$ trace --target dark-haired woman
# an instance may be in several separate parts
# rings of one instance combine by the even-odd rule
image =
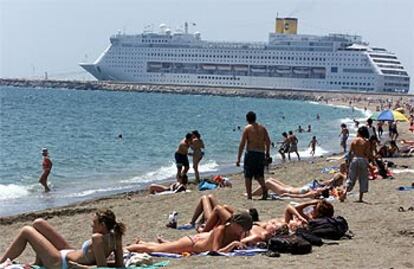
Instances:
[[[20,256],[29,242],[36,254],[36,265],[42,265],[47,268],[57,268],[66,269],[70,267],[83,267],[91,265],[95,265],[99,267],[111,266],[118,267],[123,267],[122,237],[126,229],[124,224],[117,222],[114,213],[110,210],[99,210],[93,215],[92,233],[91,239],[86,240],[82,245],[81,249],[77,249],[73,247],[44,219],[36,219],[32,225],[28,225],[22,228],[12,243],[1,258],[0,263],[2,263],[8,259],[12,260]],[[107,260],[108,256],[113,252],[116,260],[110,264]]]
[[[127,250],[133,252],[145,252],[149,253],[154,252],[163,252],[178,253],[180,254],[184,252],[195,253],[200,253],[206,251],[211,251],[228,252],[236,249],[245,248],[245,245],[240,241],[251,228],[253,224],[252,217],[246,212],[241,212],[243,213],[234,214],[229,221],[223,225],[219,225],[209,232],[199,233],[193,236],[185,236],[175,241],[151,242],[139,242],[126,247]]]
[[[202,141],[201,136],[197,130],[193,130],[195,131],[192,131],[192,142],[191,147],[193,151],[192,156],[193,154],[193,166],[195,177],[196,182],[200,182],[199,168],[199,164],[204,155],[203,149],[205,148],[203,140]]]

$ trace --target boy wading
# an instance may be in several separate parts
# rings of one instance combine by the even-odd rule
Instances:
[[[266,128],[256,122],[256,116],[254,112],[251,111],[246,114],[246,119],[248,124],[244,129],[240,143],[236,165],[240,167],[240,162],[241,156],[245,148],[246,148],[244,159],[244,171],[246,190],[248,199],[252,199],[252,178],[255,178],[259,183],[262,189],[263,193],[262,199],[267,199],[267,189],[265,185],[264,177],[265,159],[270,156],[270,145],[271,143]]]

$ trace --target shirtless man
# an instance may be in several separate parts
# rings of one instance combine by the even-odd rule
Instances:
[[[182,176],[186,175],[189,169],[189,162],[187,154],[188,154],[188,150],[192,142],[192,135],[191,133],[187,133],[185,137],[180,143],[175,153],[175,158],[177,170],[176,178],[178,182]]]
[[[367,127],[363,126],[358,129],[357,133],[357,137],[351,142],[349,154],[350,165],[349,170],[349,176],[346,182],[346,188],[344,192],[340,197],[340,201],[344,201],[348,192],[352,190],[356,182],[357,178],[359,182],[359,200],[356,202],[363,202],[363,194],[368,192],[368,160],[373,160],[373,158],[370,143],[368,139],[369,133]]]
[[[251,111],[246,114],[247,125],[244,129],[240,143],[239,148],[236,165],[240,166],[241,155],[246,147],[246,152],[244,158],[244,170],[246,191],[248,199],[252,199],[252,178],[254,177],[259,183],[262,189],[262,199],[267,199],[267,190],[264,178],[264,167],[265,157],[270,157],[270,146],[271,142],[266,128],[256,122],[256,114]]]
[[[298,151],[298,145],[297,147],[298,142],[298,138],[293,133],[293,131],[289,131],[289,133],[288,137],[290,145],[288,153],[288,158],[290,161],[290,153],[296,153],[299,161],[300,159],[300,157]]]
[[[44,187],[45,192],[49,192],[50,190],[50,189],[47,184],[48,177],[51,171],[52,167],[52,162],[50,159],[48,155],[48,150],[47,148],[43,148],[42,151],[43,160],[42,164],[43,172],[39,179],[39,183]]]

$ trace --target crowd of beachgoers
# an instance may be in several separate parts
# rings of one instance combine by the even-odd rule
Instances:
[[[364,215],[371,214],[375,206],[370,185],[376,183],[378,179],[385,180],[395,179],[398,175],[393,173],[393,168],[411,169],[414,150],[414,102],[407,97],[343,97],[339,95],[331,98],[320,98],[320,102],[341,104],[362,107],[380,112],[387,109],[402,114],[407,120],[379,120],[370,117],[363,122],[354,121],[358,133],[351,140],[348,128],[344,123],[339,127],[338,154],[322,161],[314,158],[306,160],[300,158],[297,147],[297,138],[293,131],[283,133],[284,140],[277,142],[272,142],[265,126],[252,110],[246,113],[246,125],[243,129],[239,145],[228,145],[239,148],[234,165],[243,165],[243,175],[238,175],[239,179],[234,179],[231,175],[203,178],[198,169],[204,155],[205,143],[197,130],[189,131],[179,144],[175,152],[175,160],[177,169],[176,182],[170,185],[149,185],[150,196],[145,196],[145,202],[173,204],[178,208],[184,200],[188,219],[179,226],[177,222],[178,212],[159,212],[168,205],[160,205],[146,211],[122,212],[122,203],[128,203],[132,196],[111,203],[111,208],[100,209],[101,201],[93,201],[92,230],[79,249],[72,238],[64,239],[68,234],[59,231],[63,224],[46,218],[36,218],[43,214],[34,214],[27,218],[22,218],[12,227],[18,227],[21,221],[27,223],[13,235],[4,236],[1,245],[0,268],[8,268],[14,260],[19,260],[29,244],[34,252],[33,264],[51,268],[87,268],[91,266],[106,267],[120,267],[145,263],[152,256],[134,255],[140,253],[154,254],[164,257],[174,254],[181,257],[201,254],[218,255],[244,255],[265,254],[268,258],[279,257],[281,253],[305,254],[311,252],[312,246],[320,246],[325,241],[356,237],[349,229],[354,219],[347,207]],[[130,227],[138,224],[143,233],[151,229],[152,225],[145,225],[145,217],[152,218],[161,213],[170,215],[163,225],[158,225],[157,232],[162,228],[169,231],[188,231],[185,235],[173,241],[159,235],[152,242],[144,240],[140,234],[132,242],[126,240],[126,224]],[[294,176],[303,178],[298,169],[318,169],[321,165],[325,167],[320,171],[329,175],[322,179],[294,181],[276,170],[287,167]],[[43,171],[39,181],[48,192],[47,178],[53,169],[46,147],[43,151]],[[272,170],[271,151],[276,151],[281,155],[284,162]],[[80,223],[69,222],[73,227],[66,227],[64,231],[80,229],[80,225],[86,226],[86,214]],[[270,211],[269,199],[285,208],[276,214]],[[126,213],[138,216],[133,223],[118,221],[126,218]],[[314,153],[318,141],[314,136],[309,143],[310,151]],[[409,191],[414,188],[414,179],[401,186]],[[414,211],[412,205],[397,207],[401,212]],[[337,216],[337,206],[351,215]],[[196,178],[190,180],[187,174],[192,167]],[[222,200],[224,196],[232,197],[234,204]],[[295,154],[298,160],[288,162],[291,153]],[[372,222],[381,221],[382,215],[378,213]],[[254,181],[258,183],[257,188],[253,188]],[[326,167],[327,161],[332,161],[331,165]],[[129,205],[125,210],[134,210]],[[244,182],[244,190],[241,184],[235,182]],[[405,230],[411,236],[413,231]],[[189,155],[193,159],[190,166]],[[265,206],[268,210],[260,211]]]

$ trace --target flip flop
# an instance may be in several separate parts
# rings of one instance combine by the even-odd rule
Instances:
[[[398,212],[405,212],[405,210],[401,205],[398,209]]]

